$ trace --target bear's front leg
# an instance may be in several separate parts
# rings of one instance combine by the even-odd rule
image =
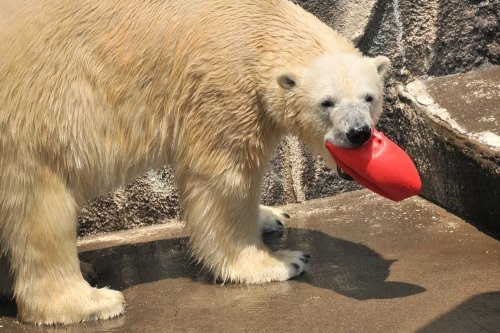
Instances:
[[[264,219],[258,219],[273,214],[265,209],[259,212],[260,182],[251,172],[244,172],[232,170],[227,170],[214,177],[184,172],[177,177],[181,193],[182,202],[185,209],[184,217],[190,234],[192,252],[197,260],[201,262],[213,273],[215,278],[220,280],[252,284],[274,281],[283,281],[294,277],[302,273],[311,256],[299,251],[282,251],[272,252],[263,244],[261,233]]]
[[[6,248],[6,254],[10,264],[13,281],[13,293],[16,301],[19,320],[23,322],[51,325],[56,324],[68,324],[114,317],[124,312],[124,299],[122,293],[114,290],[93,288],[83,279],[77,254],[76,239],[76,222],[77,206],[65,184],[54,174],[41,166],[29,176],[23,175],[31,183],[19,182],[20,186],[16,186],[17,182],[11,181],[11,200],[7,200],[5,192],[2,198],[1,213],[5,219],[0,223],[2,239],[2,247]],[[14,196],[19,198],[24,200],[14,200]]]

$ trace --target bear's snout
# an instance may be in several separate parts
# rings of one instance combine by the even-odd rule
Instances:
[[[365,125],[357,126],[353,127],[348,130],[346,134],[347,137],[350,142],[355,145],[360,145],[369,140],[372,134],[372,130],[369,125],[363,124]]]

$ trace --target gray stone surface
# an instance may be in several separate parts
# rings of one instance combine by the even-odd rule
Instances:
[[[299,4],[304,8],[312,13],[336,30],[340,31],[342,34],[357,44],[365,33],[367,25],[373,18],[380,0],[296,0],[295,2]]]
[[[306,273],[293,280],[262,285],[216,285],[201,268],[189,264],[186,233],[179,222],[84,238],[79,245],[82,259],[95,265],[98,273],[97,285],[123,290],[127,302],[126,315],[112,320],[64,327],[43,328],[20,324],[15,319],[16,310],[12,303],[0,303],[0,332],[19,333],[43,332],[47,333],[120,332],[325,332],[498,332],[500,325],[500,242],[486,235],[461,219],[418,197],[395,203],[364,190],[284,207],[292,216],[290,224],[281,237],[279,233],[267,235],[264,240],[272,248],[300,249],[311,253],[312,259]]]
[[[164,223],[178,218],[181,214],[181,209],[179,203],[178,192],[170,169],[166,167],[160,170],[153,170],[129,184],[124,188],[118,190],[111,194],[103,196],[95,200],[83,208],[79,218],[79,222],[78,235],[87,235],[109,231],[127,229],[148,225]]]
[[[441,77],[432,78],[423,82],[425,87],[432,100],[416,100],[421,104],[431,108],[433,99],[436,104],[446,110],[449,116],[456,124],[456,131],[461,132],[473,139],[477,140],[489,146],[493,149],[500,151],[500,66],[494,66],[486,69],[474,71],[464,74],[458,74]],[[419,95],[419,99],[426,98],[426,95]],[[439,109],[437,112],[436,116],[440,116]]]
[[[379,0],[376,12],[368,25],[364,35],[359,44],[361,50],[369,54],[385,54],[393,60],[394,72],[399,80],[406,80],[408,76],[423,75],[443,75],[468,71],[486,64],[498,64],[500,60],[500,30],[499,26],[500,16],[500,2],[493,0],[480,1],[476,0]]]

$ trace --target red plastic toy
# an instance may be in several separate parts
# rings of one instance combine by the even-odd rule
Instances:
[[[326,141],[326,147],[336,162],[343,170],[346,173],[359,183],[369,189],[381,195],[394,201],[400,201],[417,194],[420,192],[422,185],[419,174],[414,164],[410,158],[402,149],[380,132],[375,130],[371,138],[358,148],[350,149],[338,147]]]

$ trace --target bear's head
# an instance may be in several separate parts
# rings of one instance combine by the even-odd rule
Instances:
[[[381,56],[374,58],[364,57],[358,54],[346,53],[324,55],[314,60],[310,65],[303,67],[286,69],[277,75],[276,80],[282,92],[282,119],[283,125],[287,131],[298,135],[314,151],[323,156],[330,167],[334,167],[334,162],[325,148],[325,141],[329,141],[337,146],[348,148],[354,148],[362,144],[370,138],[373,130],[382,112],[384,82],[384,77],[390,66],[390,62],[387,57]]]

